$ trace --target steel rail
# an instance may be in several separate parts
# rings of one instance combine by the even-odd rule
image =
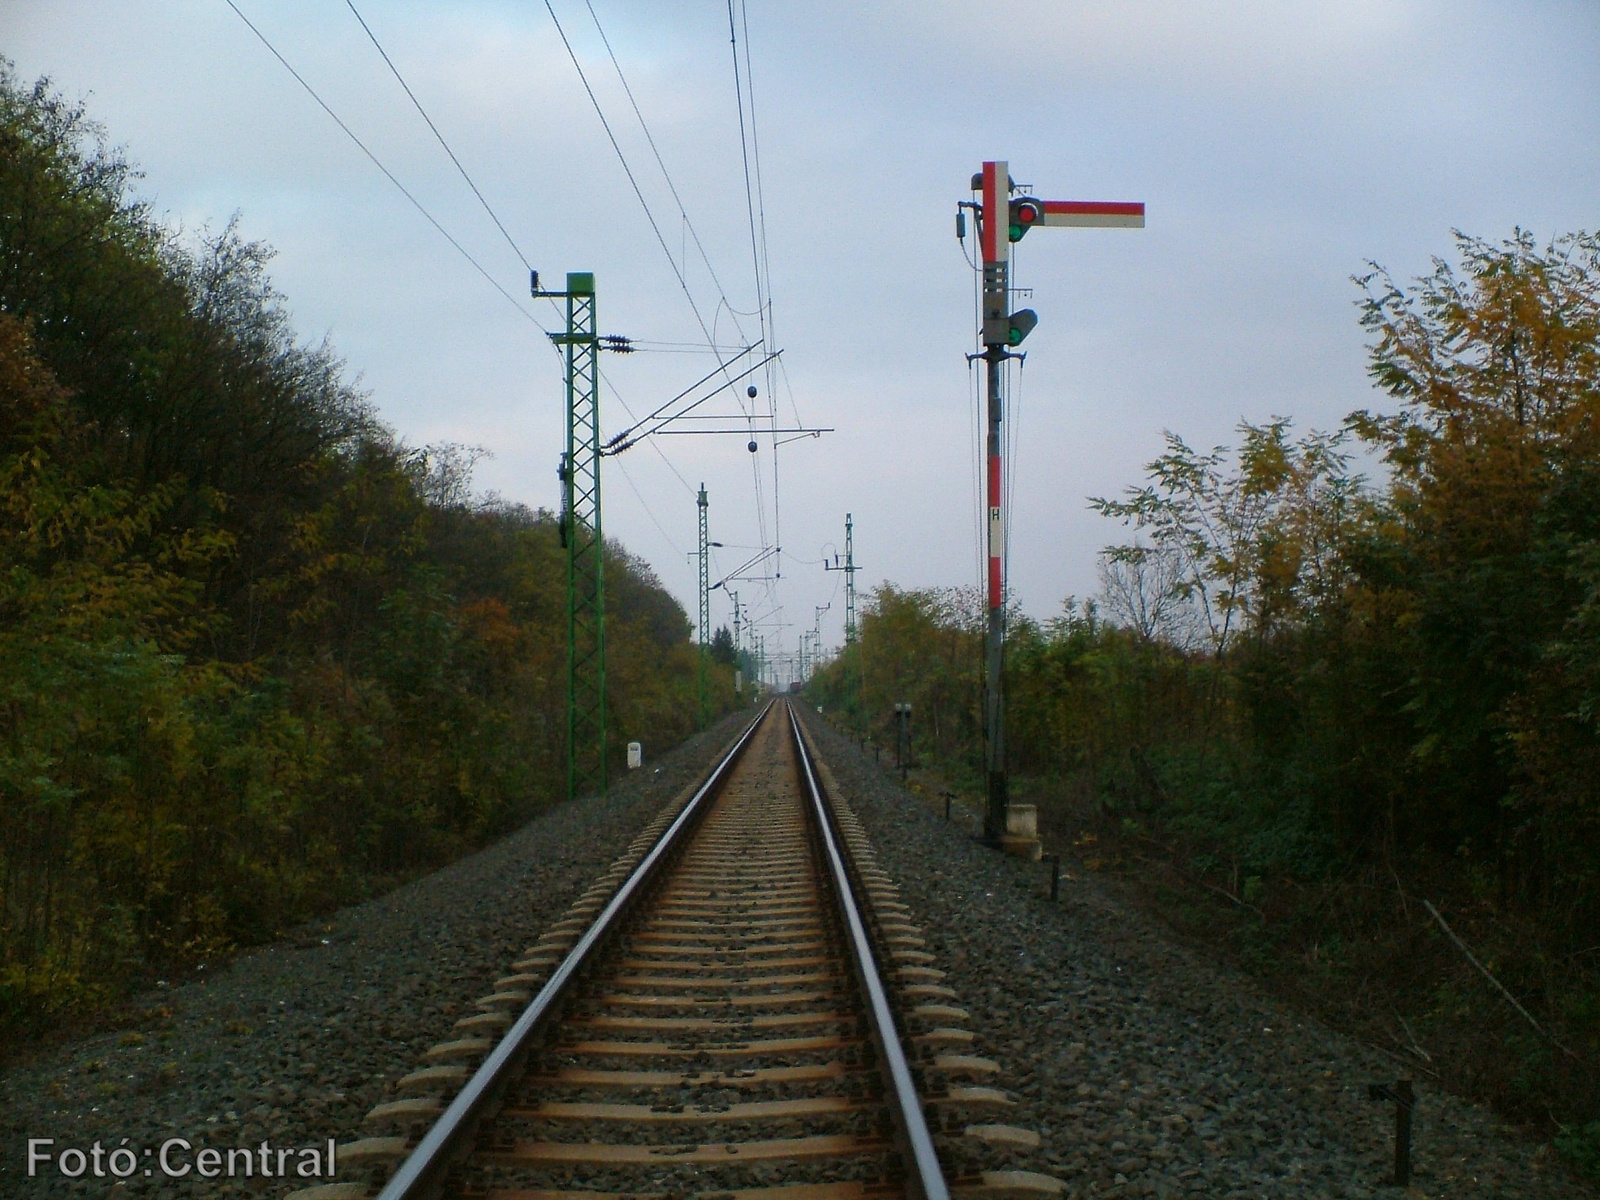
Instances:
[[[771,701],[743,733],[624,882],[505,1035],[379,1193],[378,1200],[429,1200],[438,1194],[448,1172],[469,1145],[485,1106],[500,1096],[522,1066],[533,1036],[548,1018],[589,957],[620,922],[630,904],[638,896],[742,754],[755,731],[771,711]]]
[[[816,821],[829,875],[849,937],[855,973],[868,1001],[872,1037],[885,1065],[892,1093],[891,1114],[897,1137],[907,1158],[909,1195],[912,1200],[949,1200],[949,1192],[906,1058],[868,934],[855,897],[852,879],[837,838],[831,810],[824,798],[793,706],[786,703],[793,739]]]

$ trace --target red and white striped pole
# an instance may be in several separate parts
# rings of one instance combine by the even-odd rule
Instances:
[[[987,613],[985,666],[986,774],[985,841],[997,846],[1007,829],[1008,791],[1004,738],[1003,701],[1005,542],[1002,478],[1002,368],[1009,339],[1009,205],[1010,183],[1006,161],[992,161],[983,163],[981,212],[979,229],[982,258],[982,334],[987,372]]]
[[[1013,201],[1007,162],[990,160],[973,182],[980,194],[979,235],[982,262],[981,333],[987,372],[987,539],[988,560],[985,695],[987,800],[984,827],[985,841],[999,846],[1007,832],[1009,807],[1004,734],[1003,683],[1006,571],[1001,440],[1003,363],[1032,326],[1034,313],[1010,313],[1009,263],[1011,242],[1023,236],[1033,225],[1091,227],[1143,227],[1144,203],[1061,201],[1042,201],[1026,196]]]

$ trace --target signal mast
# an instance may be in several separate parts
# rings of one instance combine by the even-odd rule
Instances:
[[[1031,308],[1010,311],[1009,248],[1035,226],[1066,227],[1143,228],[1146,206],[1141,202],[1049,201],[1026,195],[1015,196],[1006,161],[986,161],[970,183],[982,200],[960,202],[957,215],[957,237],[965,238],[965,210],[971,208],[977,218],[982,259],[980,355],[987,368],[987,614],[985,668],[985,711],[987,795],[984,826],[984,841],[1033,858],[1040,853],[1033,807],[1009,805],[1004,738],[1003,679],[1005,620],[1005,518],[1002,499],[1002,365],[1007,359],[1023,357],[1012,352],[1036,326],[1039,317]]]

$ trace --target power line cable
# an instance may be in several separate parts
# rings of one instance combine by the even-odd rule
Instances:
[[[635,419],[631,425],[609,439],[605,444],[608,448],[624,440],[641,425],[660,418],[672,406],[713,378],[717,373],[725,373],[729,366],[756,349],[756,345],[748,345],[724,362],[720,360],[718,366],[668,400],[664,402],[642,419]]]
[[[346,0],[347,5],[408,97],[475,196],[525,268],[532,270],[531,265],[422,105],[366,21],[356,8],[352,0]]]
[[[288,61],[254,23],[247,17],[233,0],[223,0],[258,39],[343,132],[404,196],[411,204],[455,249],[474,269],[520,313],[543,332],[549,333],[535,317],[492,276],[400,181],[322,98],[306,80]]]
[[[550,331],[501,286],[473,256],[469,253],[389,170],[285,58],[262,32],[238,7],[233,0],[224,0],[228,5],[253,33],[342,131],[428,221],[517,311],[548,337]],[[662,460],[684,489],[692,493],[694,489],[662,450],[652,442],[651,447]],[[609,377],[602,370],[601,375],[613,395],[632,419],[635,414]],[[528,262],[490,209],[490,214],[524,265]],[[644,508],[671,545],[675,545],[656,519],[647,503]],[[549,340],[545,342],[560,361],[564,361],[561,348]],[[467,181],[487,209],[487,203],[468,176]],[[369,35],[388,63],[388,57],[368,28]],[[638,491],[624,469],[624,479],[638,496]],[[410,90],[390,61],[391,68],[411,96]],[[352,11],[366,29],[366,24],[352,4]],[[452,152],[452,159],[466,178],[466,173]],[[431,121],[427,122],[443,144],[443,140]],[[551,305],[561,317],[560,308],[552,298]],[[418,103],[418,109],[426,121],[427,115]]]
[[[677,412],[661,418],[655,426],[640,433],[635,432],[637,425],[633,426],[614,436],[602,445],[602,453],[608,456],[617,455],[631,448],[640,440],[663,434],[684,434],[693,435],[707,431],[691,429],[667,429],[666,426],[680,420],[712,420],[730,422],[739,419],[730,415],[718,414],[706,414],[690,416],[693,410],[718,395],[719,389],[685,405]],[[765,360],[733,377],[733,382],[746,377],[765,365]],[[636,424],[648,424],[653,418],[647,418]],[[668,403],[675,403],[681,396]]]
[[[418,212],[526,319],[548,337],[550,332],[542,323],[496,281],[473,255],[469,253],[417,199],[338,115],[255,24],[244,14],[233,0],[224,0],[251,32],[341,130],[405,197]],[[429,126],[525,266],[527,261],[421,106],[352,3],[351,9]],[[656,518],[624,469],[624,478],[667,541],[676,551],[676,545]],[[651,446],[684,488],[692,493],[694,489],[662,450],[652,442]],[[632,419],[634,412],[603,370],[601,374],[611,392]],[[560,347],[548,340],[544,343],[564,362]],[[561,316],[559,305],[552,299],[550,303]]]
[[[546,8],[636,196],[708,343],[715,345],[715,336],[707,327],[679,262],[672,254],[653,212],[587,77],[580,63],[550,0],[545,0]],[[639,105],[591,0],[584,1],[594,23],[679,212],[684,227],[694,239],[699,253],[718,291],[720,304],[729,308],[736,328],[744,336],[737,318],[738,312],[731,304],[689,216]],[[752,460],[752,469],[760,536],[764,544],[777,546],[777,538],[768,538],[765,491],[758,461]],[[765,343],[770,345],[770,303],[765,294],[765,288],[758,279],[756,312],[760,315]],[[769,357],[767,373],[769,403],[767,416],[769,428],[777,427],[772,367]],[[749,147],[744,142],[743,97],[741,88],[741,147],[746,163],[748,200]],[[741,412],[750,420],[753,416],[732,386],[733,380],[727,379],[727,385]],[[777,481],[777,442],[774,437],[774,493]],[[754,240],[755,224],[752,216],[753,253],[759,254],[758,243]],[[776,493],[774,499],[774,519],[777,519]],[[762,230],[764,234],[764,200],[762,210]],[[761,261],[757,258],[758,273]]]
[[[622,407],[631,421],[637,421],[636,415],[603,367],[598,370],[601,381]],[[648,444],[662,460],[684,489],[692,495],[697,493],[694,488],[655,442],[651,440]],[[556,352],[564,368],[565,362],[560,347],[551,342],[551,346]],[[552,298],[551,303],[556,304]]]
[[[751,156],[754,166],[757,207],[757,221],[759,230],[762,289],[765,297],[764,312],[766,336],[776,338],[772,298],[770,256],[765,219],[764,192],[759,145],[759,127],[757,118],[750,50],[751,42],[748,25],[748,0],[739,0],[745,62],[745,90],[749,103]],[[772,389],[772,375],[769,371],[770,406],[776,421],[776,396]]]
[[[751,223],[753,260],[756,271],[757,299],[763,337],[776,339],[775,310],[772,294],[770,254],[765,219],[764,184],[759,146],[759,123],[755,101],[747,0],[739,0],[738,28],[743,32],[744,71],[741,90],[738,71],[739,47],[736,39],[733,49],[736,88],[749,108],[748,140],[744,163],[748,215]],[[784,443],[776,436],[778,421],[778,377],[782,378],[797,427],[803,425],[785,363],[780,360],[767,368],[767,417],[772,435],[772,502],[774,543],[782,545],[781,468],[779,450]],[[755,211],[750,214],[751,169],[754,174]],[[741,141],[745,138],[745,126],[741,110]],[[730,35],[735,31],[730,11]]]
[[[763,338],[767,335],[766,298],[756,225],[750,158],[750,150],[745,118],[744,86],[739,65],[739,43],[733,0],[727,0],[727,7],[745,190],[757,305],[757,312]],[[764,491],[759,463],[752,457],[753,480],[757,495],[760,534],[764,542],[767,538]],[[774,436],[772,450],[776,482],[777,443]]]
[[[629,488],[638,500],[646,514],[676,554],[681,555],[685,553],[655,515],[654,509],[645,499],[623,464],[616,464]]]
[[[653,155],[677,207],[684,227],[692,239],[723,304],[735,315],[735,325],[744,341],[748,340],[737,321],[738,310],[733,308],[687,211],[613,48],[596,12],[591,0],[584,0],[587,8]]]
[[[766,295],[764,286],[762,264],[757,236],[754,196],[752,190],[752,178],[749,140],[746,128],[744,87],[739,64],[739,43],[735,21],[734,0],[726,0],[729,24],[744,181],[757,303],[757,312],[764,338],[766,330]]]
[[[662,249],[708,343],[715,340],[710,332],[676,259],[672,254],[653,212],[623,151],[557,15],[550,0],[544,0],[544,4],[611,145]]]
[[[366,20],[351,0],[346,0],[347,5],[397,81],[406,93],[409,99],[455,167],[496,227],[526,269],[532,270],[531,264],[475,182],[424,107]],[[592,4],[586,0],[587,7],[605,46],[635,114],[645,135],[657,163],[679,210],[680,216],[693,239],[722,300],[726,303],[726,295],[706,252],[697,231],[687,213],[684,205],[656,144],[652,134],[612,48]],[[635,192],[657,237],[671,264],[682,288],[702,328],[702,332],[707,332],[686,280],[672,258],[652,212],[645,200],[635,177],[605,117],[569,42],[548,1],[546,5],[569,54],[602,123]],[[345,131],[391,179],[399,187],[399,182],[387,170],[338,118],[300,76],[290,67],[291,71],[302,84]],[[682,486],[689,490],[693,490],[688,483],[659,447],[652,446],[677,478]],[[676,549],[676,544],[649,509],[649,505],[645,505],[647,514],[669,543]],[[611,391],[631,417],[635,417],[632,411],[613,384]],[[643,497],[639,493],[630,476],[624,468],[624,478],[635,495],[643,503]],[[269,49],[283,62],[282,56],[262,37],[263,42],[267,44]],[[402,190],[420,210],[421,206],[402,186]],[[735,315],[735,325],[738,329],[737,312],[732,305],[728,304],[731,313]],[[708,334],[707,341],[710,349],[715,350],[715,342]],[[434,221],[435,226],[447,237],[451,237]],[[258,30],[246,20],[258,37],[262,36]],[[449,240],[465,253],[453,237]],[[471,256],[467,256],[474,266],[479,266]],[[519,311],[526,311],[518,304]],[[744,407],[741,401],[740,406],[742,412]],[[422,211],[432,220],[431,215]],[[285,60],[284,66],[290,66]],[[740,329],[741,337],[744,332]],[[239,13],[242,19],[244,14]],[[544,326],[539,325],[542,331]]]
[[[739,0],[745,60],[745,90],[749,101],[751,156],[754,165],[758,223],[760,242],[761,284],[764,296],[762,331],[765,338],[776,338],[771,290],[771,269],[765,220],[764,195],[759,148],[759,137],[750,53],[751,42],[748,25],[748,5],[746,0]],[[774,432],[772,454],[774,541],[781,545],[781,492],[779,484],[779,443]],[[769,363],[766,374],[769,420],[774,431],[778,423],[777,412],[776,368]],[[799,419],[796,411],[797,424],[804,424]]]
[[[550,0],[544,0],[546,9],[625,174],[705,338],[708,345],[717,344],[714,335],[707,325],[677,261],[671,253],[659,225],[572,46]],[[686,490],[694,493],[694,489],[653,439],[650,444]],[[741,412],[746,411],[744,401],[729,382],[727,386]],[[758,489],[757,508],[761,518],[762,535],[765,539],[764,505]],[[687,222],[687,216],[680,206],[680,213]]]

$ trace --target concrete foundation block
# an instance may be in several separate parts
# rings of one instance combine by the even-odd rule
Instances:
[[[1013,804],[1007,806],[1006,830],[1001,839],[1001,847],[1005,853],[1030,860],[1039,860],[1042,856],[1042,845],[1038,835],[1037,822],[1037,806],[1030,804]]]

